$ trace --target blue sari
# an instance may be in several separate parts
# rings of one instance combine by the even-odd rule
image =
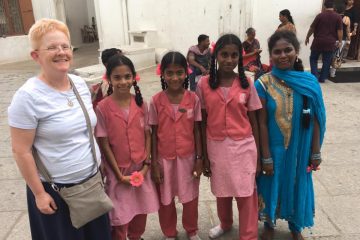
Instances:
[[[305,72],[282,70],[273,67],[272,72],[261,77],[255,84],[259,97],[265,99],[268,116],[269,145],[271,154],[274,161],[274,176],[266,176],[263,175],[258,178],[258,185],[259,199],[264,200],[265,208],[261,210],[260,215],[265,216],[268,223],[275,224],[277,217],[286,220],[296,228],[296,231],[300,231],[305,227],[310,227],[314,224],[313,219],[315,212],[314,192],[311,172],[307,172],[311,155],[312,141],[314,122],[311,120],[309,128],[304,128],[302,124],[303,96],[308,98],[307,104],[310,109],[311,119],[317,118],[320,128],[320,144],[322,144],[324,138],[326,117],[321,88],[317,80],[312,74]],[[288,87],[285,87],[278,82],[280,80],[284,81]]]

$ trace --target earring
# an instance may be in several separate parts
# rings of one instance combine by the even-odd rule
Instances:
[[[296,60],[295,60],[297,64],[299,61],[299,59],[297,55],[296,57]]]

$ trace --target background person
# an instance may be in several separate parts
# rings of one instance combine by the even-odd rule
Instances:
[[[209,36],[202,34],[198,36],[198,44],[193,46],[189,48],[188,52],[187,57],[188,62],[192,71],[192,72],[189,76],[190,86],[190,90],[195,92],[197,83],[196,82],[196,77],[203,75],[207,75],[209,72],[210,62],[211,56],[210,47],[209,49],[210,43]]]
[[[317,77],[319,82],[322,83],[329,77],[329,73],[330,67],[334,53],[335,49],[340,46],[342,41],[343,35],[343,25],[342,21],[341,16],[334,11],[334,0],[326,0],[324,4],[325,9],[322,13],[318,14],[312,23],[308,31],[305,42],[305,46],[309,43],[309,39],[312,34],[314,34],[314,38],[311,47],[310,61],[311,71],[312,74]],[[322,57],[322,61],[323,63],[320,74],[318,72],[318,61],[320,54]]]
[[[254,78],[255,80],[263,74],[268,71],[269,66],[266,65],[261,63],[260,57],[260,53],[262,52],[259,41],[255,38],[256,34],[256,32],[254,28],[251,27],[246,30],[247,38],[243,43],[244,54],[243,57],[243,63],[245,71],[249,71],[255,73]]]
[[[90,87],[90,91],[92,96],[92,101],[94,109],[95,110],[98,103],[107,96],[107,92],[109,88],[109,84],[105,74],[104,74],[101,80],[101,82],[95,84]],[[121,50],[116,48],[108,48],[110,49],[105,49],[101,54],[101,59],[104,66],[106,68],[108,62],[111,57],[115,55],[121,55],[123,54]]]
[[[280,11],[279,15],[279,19],[281,23],[276,31],[286,30],[294,32],[296,35],[296,30],[294,22],[290,12],[288,9],[283,9],[285,10]]]
[[[359,14],[354,5],[355,0],[345,0],[346,7],[344,15],[350,18],[351,26],[351,30],[350,28],[351,34],[351,39],[349,48],[347,58],[353,60],[358,60],[359,58],[359,54],[360,36],[360,32],[358,27],[359,21]]]

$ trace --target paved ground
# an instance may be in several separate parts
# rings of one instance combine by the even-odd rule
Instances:
[[[328,122],[325,143],[322,150],[324,161],[319,172],[315,173],[314,179],[316,191],[316,211],[315,228],[305,231],[306,239],[340,239],[347,240],[360,239],[360,206],[359,202],[360,196],[360,151],[358,145],[360,141],[359,129],[360,125],[360,83],[338,84],[328,82],[322,85],[327,109]],[[10,140],[7,122],[7,108],[16,89],[20,87],[28,77],[33,76],[37,71],[37,65],[31,62],[25,62],[0,66],[0,159],[0,239],[15,240],[31,240],[26,208],[25,185],[11,156]],[[200,214],[199,219],[200,229],[199,234],[203,239],[207,239],[207,233],[210,228],[218,223],[215,200],[209,189],[209,181],[202,177],[199,210]],[[146,100],[160,89],[159,79],[154,73],[154,68],[139,73],[141,77],[140,86]],[[80,67],[98,63],[94,53],[94,45],[76,51],[75,67]],[[147,229],[144,239],[157,240],[162,238],[156,214],[151,214],[148,219]],[[279,222],[276,239],[290,239],[285,222]],[[181,205],[178,205],[179,225],[179,239],[187,239],[181,225]],[[237,224],[235,224],[234,229],[220,239],[236,239],[237,233]]]

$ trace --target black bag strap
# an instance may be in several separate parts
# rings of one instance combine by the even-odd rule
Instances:
[[[93,159],[95,163],[94,168],[98,168],[96,154],[94,138],[89,115],[78,91],[75,85],[70,77],[68,77],[70,84],[77,99],[80,105],[84,115],[86,121],[87,129],[89,134],[89,138],[91,146],[92,156],[93,154]],[[45,179],[45,180],[51,184],[54,189],[54,190],[58,190],[57,186],[55,185],[51,176],[41,160],[39,156],[35,147],[33,146],[32,150],[34,159],[37,166],[38,170],[42,175]]]

